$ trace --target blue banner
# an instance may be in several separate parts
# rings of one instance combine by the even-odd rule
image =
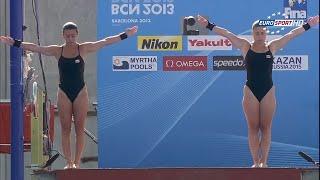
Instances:
[[[247,140],[247,126],[241,103],[246,76],[243,59],[239,50],[233,47],[230,41],[201,27],[191,16],[203,15],[219,26],[223,27],[251,41],[251,24],[257,20],[274,20],[274,25],[268,27],[268,40],[278,38],[299,25],[300,21],[318,14],[319,1],[290,1],[284,0],[258,1],[254,0],[240,1],[210,0],[98,0],[98,39],[117,34],[134,25],[140,26],[137,35],[103,49],[98,56],[98,104],[99,168],[177,167],[238,167],[251,166],[252,162]],[[273,79],[276,89],[277,107],[272,129],[272,141],[269,158],[269,166],[309,166],[296,152],[303,150],[318,159],[319,147],[319,27],[317,26],[293,40],[276,54],[273,67]]]

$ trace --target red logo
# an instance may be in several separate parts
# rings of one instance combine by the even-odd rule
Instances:
[[[188,36],[188,49],[189,51],[208,50],[210,51],[215,50],[232,50],[232,43],[226,38],[219,36]]]
[[[207,56],[164,56],[163,59],[163,70],[166,71],[206,71],[208,67],[207,64]]]

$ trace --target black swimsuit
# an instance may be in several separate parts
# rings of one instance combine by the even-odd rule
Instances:
[[[79,55],[73,58],[67,58],[62,56],[63,48],[62,46],[62,48],[61,55],[59,59],[58,64],[60,79],[59,87],[67,96],[71,102],[74,102],[79,93],[85,85],[84,80],[84,61],[82,57],[80,56],[79,45],[78,47]]]
[[[267,52],[263,53],[258,53],[253,51],[250,46],[250,48],[247,53],[245,58],[247,73],[247,79],[246,84],[258,100],[260,102],[263,98],[273,86],[272,76],[273,58],[274,58],[270,50],[270,48]]]

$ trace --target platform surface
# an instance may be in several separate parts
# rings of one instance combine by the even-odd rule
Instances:
[[[307,169],[299,168],[152,168],[150,169],[78,169],[60,170],[56,170],[44,173],[39,173],[34,176],[44,180],[76,180],[114,180],[319,180],[319,169],[315,168],[305,168]]]

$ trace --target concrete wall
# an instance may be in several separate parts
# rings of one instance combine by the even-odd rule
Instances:
[[[0,99],[6,99],[9,95],[9,74],[8,70],[9,64],[7,56],[9,52],[9,48],[2,44],[0,44]],[[8,34],[9,25],[8,23],[9,5],[9,0],[0,0],[0,35],[3,35]],[[9,163],[10,159],[9,155],[1,154],[0,155],[0,179],[9,179],[7,178],[10,173],[9,168]]]
[[[0,99],[5,99],[9,97],[9,58],[7,58],[9,53],[9,48],[2,44],[0,44]],[[9,34],[9,19],[7,15],[9,15],[9,0],[0,0],[0,35],[4,35]]]
[[[72,21],[78,24],[80,33],[79,42],[90,41],[96,41],[96,1],[80,0],[69,0],[67,1],[53,0],[48,1],[34,0],[39,2],[39,27],[40,31],[41,45],[63,44],[64,43],[61,32],[61,28],[64,23],[68,21]],[[10,70],[9,65],[10,61],[9,57],[10,49],[2,44],[0,46],[0,99],[10,99],[10,87],[9,78]],[[55,58],[51,57],[42,56],[45,73],[47,81],[47,88],[49,97],[55,105],[56,102],[56,95],[59,75],[58,74],[57,61]],[[90,102],[96,101],[96,54],[92,54],[84,59],[86,59],[85,80],[88,87]],[[27,41],[35,43],[37,42],[35,20],[32,10],[32,1],[25,1],[25,24],[28,28],[24,33],[24,41]],[[0,34],[2,35],[9,34],[9,4],[10,0],[0,0]],[[0,180],[10,179],[10,155],[0,154]],[[55,138],[54,149],[61,151],[61,147],[60,124],[57,116],[55,119]],[[87,137],[87,145],[83,156],[88,156],[97,155],[97,146]],[[43,87],[41,71],[37,53],[32,56],[33,61],[32,66],[35,67],[39,76],[37,80],[41,87]],[[96,135],[96,115],[88,116],[86,127]],[[60,169],[64,167],[65,163],[61,156],[53,165],[53,169]],[[82,164],[82,168],[92,168],[97,167],[97,163],[93,163]],[[29,153],[25,153],[25,166],[30,165],[31,158]],[[31,171],[26,168],[25,171],[25,179],[27,180],[32,179],[30,175]],[[72,141],[76,140],[74,139],[74,130],[72,136]],[[94,110],[91,106],[90,110]]]

